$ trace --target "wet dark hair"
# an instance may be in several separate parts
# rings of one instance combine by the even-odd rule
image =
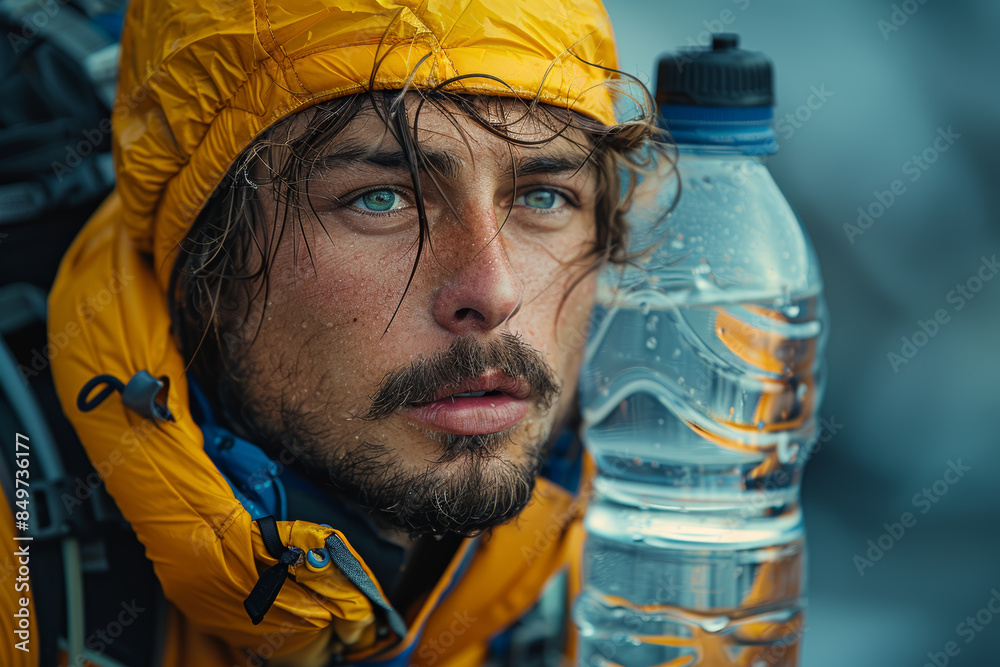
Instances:
[[[448,91],[449,85],[471,76],[446,81],[434,88],[408,91],[420,97],[410,119],[402,91],[372,91],[320,103],[269,128],[236,158],[226,176],[199,215],[182,245],[172,278],[171,318],[184,358],[198,380],[217,380],[230,372],[226,359],[243,340],[232,333],[246,323],[253,301],[268,298],[270,267],[278,245],[290,234],[292,243],[305,242],[303,216],[311,215],[323,225],[311,203],[309,188],[314,168],[341,132],[361,113],[375,113],[402,150],[412,180],[419,223],[416,258],[396,311],[402,303],[430,235],[422,194],[428,175],[434,188],[438,181],[421,152],[419,117],[426,104],[445,113],[461,135],[463,130],[453,118],[459,113],[512,146],[536,146],[566,137],[596,169],[596,236],[594,245],[582,258],[585,267],[563,296],[563,300],[584,277],[609,263],[624,264],[636,259],[629,253],[627,213],[636,184],[664,158],[671,165],[676,161],[664,134],[655,127],[655,107],[648,90],[632,76],[618,72],[642,93],[635,101],[635,118],[610,126],[568,110],[528,100],[495,97],[471,96]],[[270,189],[275,201],[274,220],[264,221],[257,197],[263,187]],[[548,135],[542,140],[520,137],[515,129],[525,120]],[[497,77],[476,75],[496,82]],[[262,170],[266,178],[255,177]]]

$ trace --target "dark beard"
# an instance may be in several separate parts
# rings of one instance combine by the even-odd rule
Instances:
[[[271,457],[285,462],[290,454],[294,465],[331,494],[369,512],[380,523],[398,528],[413,536],[452,533],[468,537],[515,518],[530,501],[534,485],[547,455],[548,430],[544,430],[531,441],[516,445],[513,441],[518,425],[500,432],[476,435],[426,433],[441,444],[442,455],[419,472],[409,472],[391,446],[375,443],[351,444],[346,436],[331,432],[325,414],[305,414],[283,397],[254,397],[244,388],[268,386],[251,367],[249,354],[234,355],[235,372],[219,379],[219,396],[225,417],[240,435],[262,447]],[[367,424],[389,417],[399,407],[417,398],[422,401],[439,389],[496,368],[511,376],[525,378],[532,386],[531,400],[547,412],[560,389],[553,372],[538,352],[509,333],[485,344],[471,337],[457,339],[446,352],[388,372],[372,397],[372,405],[359,420]],[[524,447],[525,458],[518,464],[500,456],[511,445]],[[436,466],[450,461],[450,473],[444,476]],[[230,406],[244,406],[236,412]]]
[[[452,533],[465,536],[472,536],[515,518],[530,501],[535,482],[545,459],[545,439],[526,445],[532,449],[526,462],[518,464],[494,456],[482,454],[483,449],[466,449],[459,470],[444,480],[429,466],[420,474],[400,473],[398,458],[387,446],[370,444],[353,450],[337,463],[337,469],[328,468],[328,482],[338,494],[372,513],[379,521],[408,532],[412,536]]]

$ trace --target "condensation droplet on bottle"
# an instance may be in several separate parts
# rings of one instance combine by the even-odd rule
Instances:
[[[757,425],[758,431],[763,431],[763,430],[765,426],[765,422],[764,420],[760,420]]]
[[[648,349],[655,349],[657,345],[657,341],[655,337],[649,337],[646,342],[646,345]]]
[[[776,452],[779,463],[784,465],[790,463],[794,458],[798,451],[798,444],[790,444],[789,439],[789,432],[783,431],[778,434]]]
[[[672,354],[673,358],[676,359],[680,357],[682,352],[680,348],[675,348],[674,352]]]
[[[651,310],[651,305],[647,302],[642,302],[640,305],[641,311],[644,316],[649,314]]]
[[[716,617],[704,619],[700,624],[705,631],[715,633],[724,629],[729,623],[730,619],[724,615]]]

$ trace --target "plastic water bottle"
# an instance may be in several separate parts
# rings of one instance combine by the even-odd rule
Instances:
[[[663,222],[634,228],[633,250],[658,242],[655,251],[625,270],[609,269],[601,278],[580,385],[585,443],[599,467],[587,513],[582,592],[574,607],[581,665],[638,667],[694,665],[757,667],[797,665],[805,624],[805,547],[799,492],[802,469],[817,436],[817,414],[824,386],[822,355],[828,328],[820,274],[811,243],[762,162],[774,152],[772,66],[764,55],[739,49],[736,35],[716,35],[712,47],[670,55],[661,59],[656,93],[662,116],[679,149],[674,181],[663,185],[659,204],[677,206]]]

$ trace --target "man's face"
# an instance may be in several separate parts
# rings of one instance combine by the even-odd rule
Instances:
[[[290,217],[282,230],[284,206],[262,185],[261,216],[276,242],[266,287],[250,305],[250,316],[237,334],[246,342],[228,362],[235,368],[243,417],[263,447],[291,449],[312,476],[331,481],[344,496],[410,532],[475,532],[516,516],[527,503],[550,436],[572,412],[583,339],[593,300],[593,277],[572,285],[586,271],[595,236],[595,175],[580,145],[582,133],[523,148],[493,135],[460,113],[446,114],[427,105],[419,116],[419,141],[429,165],[420,178],[429,231],[414,272],[419,245],[418,201],[399,146],[372,111],[360,113],[322,153],[327,156],[309,179],[302,218]],[[552,138],[554,131],[525,119],[509,129],[519,139],[534,141]],[[509,118],[520,116],[524,108],[504,102]]]

